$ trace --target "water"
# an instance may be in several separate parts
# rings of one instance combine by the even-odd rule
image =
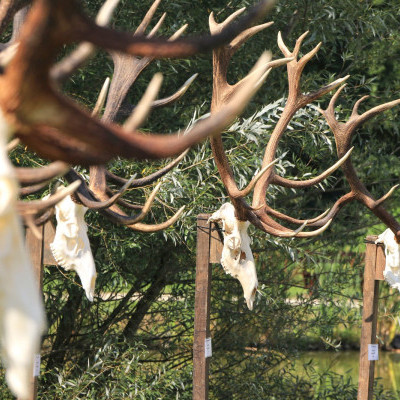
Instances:
[[[313,352],[307,352],[302,355],[296,363],[296,369],[300,375],[303,369],[302,365],[309,362],[312,358],[314,367],[319,372],[329,371],[343,375],[350,376],[354,384],[358,383],[359,351],[348,351],[332,352],[317,351]],[[394,392],[400,391],[400,353],[388,352],[379,352],[379,361],[375,361],[375,379],[379,379],[378,381],[386,390],[390,390]]]

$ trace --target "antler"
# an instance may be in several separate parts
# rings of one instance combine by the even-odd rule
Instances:
[[[9,64],[0,80],[0,104],[10,125],[17,136],[38,153],[48,158],[89,165],[102,163],[118,155],[130,158],[163,158],[178,154],[191,145],[203,139],[210,134],[217,134],[240,112],[252,91],[244,90],[234,103],[226,106],[215,117],[200,123],[187,135],[143,135],[133,127],[131,133],[112,123],[103,123],[91,118],[88,114],[55,91],[52,82],[47,78],[54,58],[62,45],[77,41],[87,41],[107,48],[145,57],[179,57],[206,50],[228,40],[252,21],[258,13],[266,11],[273,3],[269,0],[263,1],[250,12],[241,22],[217,35],[194,39],[165,39],[120,33],[95,24],[84,16],[75,1],[63,0],[52,1],[46,0],[37,0],[32,7],[21,33],[19,46],[16,54]],[[141,34],[147,22],[138,29]]]
[[[337,151],[339,157],[347,151],[350,147],[352,138],[356,130],[364,123],[376,115],[392,108],[400,103],[400,99],[395,100],[375,107],[367,111],[360,115],[357,110],[362,101],[366,100],[370,96],[365,96],[360,99],[354,104],[351,116],[346,123],[337,121],[334,112],[336,102],[345,85],[342,85],[332,98],[326,110],[319,110],[325,118],[333,133],[335,138]],[[397,239],[400,240],[400,225],[391,214],[386,211],[382,204],[394,191],[400,185],[395,185],[383,196],[376,201],[359,178],[350,157],[344,163],[342,167],[345,176],[351,188],[350,192],[345,195],[337,201],[338,206],[351,200],[356,200],[363,204],[369,209],[383,222],[393,231]],[[340,207],[336,206],[325,218],[329,217],[331,218],[339,212]]]
[[[223,183],[234,207],[237,218],[241,220],[248,220],[262,230],[275,236],[288,237],[296,236],[305,237],[317,235],[324,231],[343,206],[353,200],[359,200],[369,208],[397,234],[399,226],[395,220],[381,205],[393,192],[395,187],[379,200],[374,200],[356,175],[350,159],[353,148],[350,147],[352,133],[360,124],[378,113],[390,108],[399,103],[397,100],[375,108],[361,115],[357,113],[358,105],[364,98],[356,103],[351,119],[345,124],[338,123],[334,116],[334,103],[338,95],[336,94],[327,111],[321,111],[325,116],[334,133],[338,148],[338,161],[324,172],[313,178],[299,181],[282,177],[275,172],[276,153],[280,140],[293,116],[298,110],[337,87],[346,80],[348,76],[339,79],[313,92],[305,94],[301,92],[301,75],[306,65],[319,50],[321,43],[301,58],[299,56],[301,45],[308,32],[306,32],[297,39],[293,52],[289,50],[283,41],[280,32],[278,36],[278,45],[285,58],[269,63],[271,67],[287,64],[289,90],[286,105],[272,133],[266,148],[260,172],[256,175],[245,189],[240,190],[237,186],[224,149],[221,137],[211,137],[211,144],[215,160]],[[339,199],[330,210],[310,220],[304,220],[292,217],[273,209],[266,203],[266,194],[270,184],[296,189],[310,187],[323,181],[341,166],[352,189],[350,193]],[[214,84],[211,111],[216,112],[223,106],[247,78],[233,86],[228,84],[226,78],[230,58],[244,42],[254,34],[269,26],[268,23],[248,29],[228,44],[213,51]],[[244,9],[240,9],[218,25],[210,14],[210,31],[215,33],[229,25]],[[295,230],[288,229],[272,218],[301,226]],[[245,198],[254,189],[252,206],[247,204]],[[311,232],[302,232],[307,225],[320,228]]]

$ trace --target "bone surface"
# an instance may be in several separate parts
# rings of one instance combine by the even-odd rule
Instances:
[[[219,210],[213,213],[209,220],[215,222],[221,222],[223,227],[224,243],[221,259],[221,263],[226,273],[231,275],[238,280],[242,286],[246,302],[249,309],[252,310],[258,286],[258,280],[254,260],[250,246],[250,238],[247,232],[249,221],[240,221],[235,216],[235,210],[233,205],[229,203],[224,203]]]
[[[67,270],[75,270],[79,276],[87,297],[91,302],[93,300],[96,276],[96,269],[87,234],[87,226],[84,218],[87,208],[72,201],[71,197],[67,196],[55,206],[56,212],[57,226],[54,240],[50,245],[54,257],[58,264]]]
[[[385,265],[385,269],[383,273],[385,279],[391,287],[396,289],[400,291],[400,248],[398,243],[395,238],[394,233],[390,229],[386,229],[383,233],[379,235],[375,243],[383,243],[385,248],[385,254],[386,258]]]
[[[6,144],[8,133],[8,128],[0,112],[0,333],[2,345],[2,359],[6,369],[6,378],[9,386],[14,395],[21,399],[27,399],[30,395],[34,356],[39,352],[41,337],[45,324],[43,306],[39,294],[39,288],[34,276],[30,258],[25,248],[21,223],[16,209],[18,186],[12,167],[7,157]]]

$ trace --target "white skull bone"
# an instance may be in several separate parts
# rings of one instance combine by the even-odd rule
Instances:
[[[8,127],[0,112],[0,331],[2,347],[2,357],[6,370],[6,377],[8,385],[15,396],[22,399],[31,398],[31,381],[34,357],[39,352],[42,333],[45,327],[45,320],[42,302],[38,285],[35,278],[29,255],[25,247],[22,226],[16,208],[18,185],[6,151],[6,141],[8,134]]]
[[[400,249],[399,245],[396,240],[394,234],[391,229],[386,229],[383,233],[379,235],[375,243],[383,243],[385,247],[385,254],[386,258],[385,265],[385,269],[383,273],[385,279],[391,287],[398,289],[400,292]]]
[[[56,231],[54,240],[50,245],[53,255],[58,264],[67,270],[75,270],[79,276],[87,297],[91,302],[93,300],[96,276],[97,276],[93,256],[91,251],[90,244],[87,234],[87,226],[84,219],[87,208],[72,201],[71,196],[67,196],[55,206],[57,223]]]
[[[250,246],[250,238],[247,232],[249,221],[240,221],[235,216],[235,210],[232,204],[228,203],[224,203],[219,210],[213,213],[208,222],[222,222],[223,227],[224,243],[221,259],[221,263],[226,273],[227,273],[238,279],[242,286],[246,302],[249,309],[252,310],[258,286],[258,280],[254,260]]]

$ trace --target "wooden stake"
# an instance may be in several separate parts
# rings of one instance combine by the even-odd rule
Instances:
[[[376,343],[377,318],[378,314],[379,286],[379,281],[384,279],[383,274],[383,270],[385,266],[385,257],[382,246],[375,244],[376,236],[368,236],[366,239],[366,251],[364,275],[363,296],[363,308],[362,325],[360,345],[360,359],[359,372],[358,395],[357,400],[372,400],[373,396],[374,371],[375,361],[368,360],[368,345]]]
[[[26,228],[26,245],[29,251],[34,272],[38,285],[38,289],[42,297],[43,293],[43,264],[52,265],[57,265],[51,253],[49,244],[54,240],[55,230],[51,222],[49,222],[44,225],[37,227],[37,228],[42,236],[42,240],[37,238],[29,227]],[[32,396],[28,400],[37,400],[38,384],[38,379],[34,375],[32,370]]]
[[[210,300],[211,278],[211,266],[209,261],[210,249],[210,226],[208,223],[209,214],[199,214],[197,220],[197,239],[196,262],[195,299],[194,332],[193,357],[193,400],[208,400],[208,385],[209,363],[210,358],[205,358],[205,340],[210,337]]]
[[[35,276],[38,284],[38,289],[42,295],[43,283],[43,259],[44,237],[44,226],[37,227],[42,236],[42,240],[37,238],[29,227],[26,228],[26,245],[30,253],[31,260],[34,271]],[[32,396],[27,400],[36,400],[38,387],[37,377],[35,377],[32,370]]]

